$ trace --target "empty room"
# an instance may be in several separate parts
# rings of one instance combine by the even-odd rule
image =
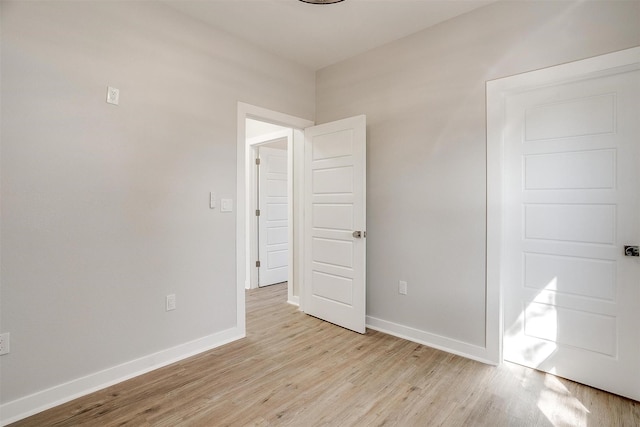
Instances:
[[[334,426],[640,426],[640,0],[152,0],[0,1],[0,425],[31,426],[243,426],[247,425]]]

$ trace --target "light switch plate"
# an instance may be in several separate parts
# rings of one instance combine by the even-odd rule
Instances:
[[[223,212],[232,212],[233,210],[233,200],[231,199],[221,199],[221,207],[220,211]]]
[[[214,192],[210,192],[210,209],[215,209],[216,207],[216,195]]]

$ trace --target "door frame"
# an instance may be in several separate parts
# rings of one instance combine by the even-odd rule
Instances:
[[[504,113],[506,95],[533,89],[553,84],[585,79],[599,75],[606,75],[640,63],[640,46],[616,52],[490,81],[486,85],[487,107],[487,235],[486,262],[486,343],[485,347],[487,359],[496,364],[503,363],[503,336],[504,332],[503,313],[503,286],[504,268],[502,254],[504,246],[504,195],[503,186],[505,181],[504,172],[504,149],[503,130],[507,125]]]
[[[250,236],[251,218],[255,217],[250,215],[251,199],[251,193],[250,189],[252,152],[246,138],[246,119],[250,118],[294,129],[290,149],[288,153],[293,171],[290,182],[294,183],[293,188],[293,199],[289,209],[293,225],[289,231],[290,243],[293,247],[289,254],[289,260],[293,273],[289,279],[288,302],[295,304],[300,304],[299,297],[302,284],[303,242],[303,211],[304,205],[302,200],[304,185],[304,133],[303,129],[314,125],[313,121],[274,111],[242,102],[238,102],[237,106],[236,199],[236,288],[237,292],[236,323],[241,332],[246,335],[246,321],[245,292],[250,276],[250,265],[251,255]]]

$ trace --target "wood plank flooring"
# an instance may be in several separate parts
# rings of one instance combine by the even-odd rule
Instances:
[[[247,292],[247,338],[229,344],[70,402],[13,424],[14,426],[362,426],[640,426],[640,403],[536,371],[508,363],[493,367],[370,330],[363,336],[300,313],[297,308],[286,303],[286,283]]]

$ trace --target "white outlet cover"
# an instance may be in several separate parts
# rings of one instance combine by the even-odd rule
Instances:
[[[0,334],[0,355],[4,355],[9,353],[10,351],[10,334],[8,333],[2,333],[4,334]]]
[[[166,296],[166,311],[176,310],[176,298],[175,294],[171,294]]]
[[[399,281],[399,290],[398,288],[399,294],[406,295],[407,295],[407,282],[405,281]]]
[[[115,88],[109,86],[107,90],[107,95],[106,102],[110,104],[117,105],[119,104],[119,89]]]

